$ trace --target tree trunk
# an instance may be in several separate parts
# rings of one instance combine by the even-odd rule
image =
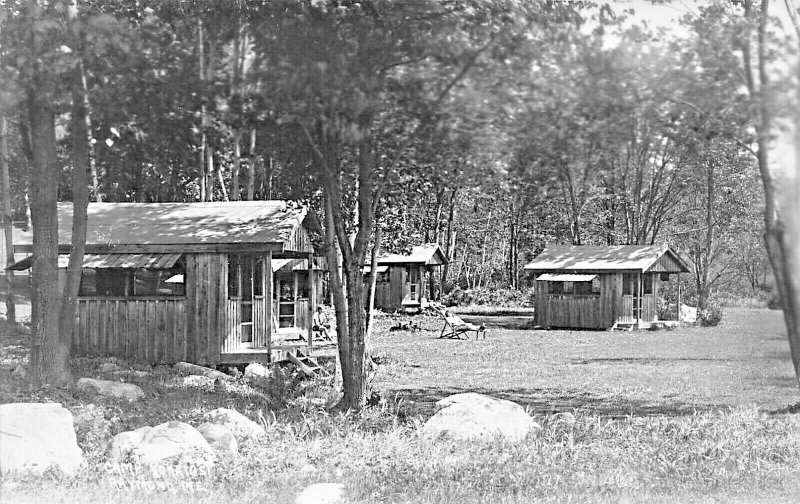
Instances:
[[[33,158],[31,174],[31,208],[33,231],[33,254],[31,304],[31,329],[29,351],[29,380],[34,387],[46,384],[60,384],[70,380],[67,342],[62,339],[58,329],[60,302],[57,262],[58,244],[57,197],[58,169],[56,157],[55,112],[52,106],[54,102],[54,85],[42,76],[43,71],[39,70],[33,86],[28,92],[28,107]]]
[[[71,248],[59,318],[59,331],[62,339],[68,342],[71,338],[74,328],[86,241],[87,221],[87,209],[89,198],[89,179],[87,173],[89,162],[89,148],[86,116],[88,112],[86,108],[83,83],[85,79],[82,61],[79,61],[75,71],[72,94],[72,110],[71,125],[73,165],[72,189],[73,197],[73,214]]]
[[[7,123],[4,111],[0,111],[0,189],[2,192],[2,217],[5,240],[6,267],[11,266],[15,261],[13,249],[13,222],[11,208],[10,179],[8,164]],[[16,322],[14,295],[14,271],[6,269],[7,296],[6,297],[6,319],[12,328]]]
[[[250,133],[249,155],[248,170],[246,197],[248,201],[252,201],[254,198],[255,176],[255,167],[257,159],[256,150],[257,131],[254,127]]]
[[[237,130],[234,134],[234,145],[232,173],[230,200],[234,201],[238,201],[240,198],[239,176],[241,156],[240,138],[241,134]]]
[[[377,282],[377,265],[382,235],[380,226],[376,226],[373,247],[371,252],[370,265],[370,283],[368,293],[368,300],[366,318],[366,348],[369,348],[369,341],[373,332],[374,321],[373,318],[373,312],[375,309],[375,294]]]

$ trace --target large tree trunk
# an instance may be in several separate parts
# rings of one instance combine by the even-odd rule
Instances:
[[[68,355],[67,342],[61,338],[58,327],[60,302],[57,262],[58,248],[57,196],[58,170],[56,159],[55,114],[52,105],[54,101],[53,84],[40,77],[28,93],[28,104],[33,160],[31,174],[33,245],[32,287],[31,298],[31,329],[29,351],[29,380],[34,387],[44,384],[60,384],[69,380]]]
[[[86,117],[88,113],[86,106],[83,83],[85,78],[82,61],[76,67],[72,93],[72,112],[71,123],[73,166],[72,188],[73,198],[73,213],[71,249],[59,318],[59,331],[65,342],[70,340],[74,329],[84,253],[86,244],[87,218],[87,208],[89,199],[88,178],[87,169],[89,165],[89,147]]]
[[[5,241],[6,266],[11,266],[15,261],[13,249],[13,224],[11,206],[10,181],[8,162],[7,127],[6,117],[4,111],[0,111],[0,189],[2,192],[2,217]],[[6,295],[6,319],[12,328],[16,321],[14,295],[13,289],[14,281],[14,271],[6,268],[7,297]]]

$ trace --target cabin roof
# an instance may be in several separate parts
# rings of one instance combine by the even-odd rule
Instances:
[[[632,245],[620,245],[616,246],[561,246],[547,247],[531,262],[524,266],[524,270],[536,272],[593,272],[636,271],[640,272],[655,271],[669,273],[688,272],[689,268],[685,261],[673,250],[665,245],[652,245],[648,246]]]
[[[93,247],[123,248],[127,246],[138,246],[143,249],[158,246],[162,252],[166,246],[173,246],[177,252],[182,246],[229,245],[263,245],[279,251],[289,250],[308,253],[308,240],[298,239],[298,233],[303,233],[302,224],[307,214],[307,209],[292,202],[273,200],[269,201],[252,201],[189,203],[89,203],[88,208],[87,231],[87,250]],[[72,203],[58,203],[59,246],[68,246],[71,240],[73,209]],[[19,244],[23,246],[27,244],[23,241]]]
[[[419,245],[412,246],[410,254],[387,254],[379,256],[377,259],[378,264],[382,265],[397,264],[412,264],[435,265],[442,265],[448,263],[449,260],[444,252],[437,243],[428,243]]]

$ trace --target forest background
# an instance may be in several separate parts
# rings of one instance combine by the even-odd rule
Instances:
[[[792,47],[777,24],[762,23],[764,2],[713,1],[697,3],[673,31],[635,18],[636,2],[607,5],[586,2],[462,1],[276,2],[147,0],[81,1],[5,1],[0,19],[0,157],[8,174],[6,215],[17,221],[37,220],[37,201],[133,201],[144,202],[285,199],[308,203],[323,218],[328,244],[344,257],[343,290],[354,291],[369,253],[402,251],[420,242],[439,242],[452,261],[443,271],[445,295],[479,289],[516,291],[528,284],[521,267],[548,244],[670,244],[692,263],[691,299],[704,309],[718,292],[741,298],[775,299],[764,241],[764,164],[759,157],[765,91],[774,92],[770,112],[783,109],[781,97],[793,77],[777,64]],[[361,306],[350,307],[351,333],[363,324]],[[40,229],[51,227],[53,212],[41,210]],[[770,66],[772,80],[752,81]]]

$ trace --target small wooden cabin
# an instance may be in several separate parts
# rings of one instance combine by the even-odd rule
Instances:
[[[444,252],[438,244],[432,243],[412,247],[410,254],[388,254],[377,257],[377,275],[375,297],[375,308],[392,311],[397,310],[414,310],[420,308],[422,299],[437,299],[441,290],[441,275],[437,270],[447,264],[449,260]],[[364,266],[365,282],[369,281],[370,267]]]
[[[657,245],[647,246],[624,245],[620,246],[559,246],[546,248],[531,262],[523,268],[535,274],[535,325],[545,327],[600,329],[608,329],[620,327],[647,327],[658,320],[657,302],[659,281],[667,281],[670,275],[689,271],[689,267],[681,257],[669,247]]]
[[[204,365],[282,360],[300,350],[313,351],[310,319],[322,289],[311,237],[318,223],[305,208],[283,201],[239,201],[206,203],[91,203],[88,208],[87,239],[76,317],[76,328],[71,339],[72,356],[109,355],[151,363],[191,362]],[[59,204],[59,276],[65,280],[72,226],[72,204]],[[31,256],[12,267],[25,270],[33,264]],[[32,253],[32,243],[15,245],[15,251]]]

